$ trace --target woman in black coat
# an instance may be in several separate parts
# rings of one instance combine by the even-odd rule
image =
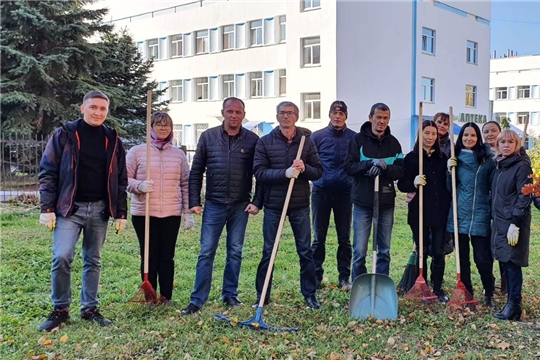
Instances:
[[[529,176],[532,172],[530,159],[523,148],[518,133],[507,129],[501,132],[497,139],[498,154],[497,159],[497,170],[492,183],[492,237],[491,241],[493,256],[503,265],[508,289],[506,305],[498,312],[494,314],[496,318],[506,320],[519,320],[521,316],[522,285],[523,281],[522,267],[528,267],[531,218],[531,197],[523,195],[521,190],[525,184],[531,183],[532,179]]]
[[[419,247],[419,198],[417,194],[419,185],[424,187],[423,216],[424,233],[423,260],[423,276],[427,281],[427,256],[429,243],[428,239],[431,234],[431,252],[432,256],[431,277],[434,292],[440,302],[447,302],[448,298],[442,288],[443,277],[445,269],[445,260],[444,247],[448,212],[450,205],[450,195],[446,186],[446,175],[447,157],[440,148],[436,124],[432,121],[423,121],[421,134],[423,138],[423,175],[419,175],[419,145],[417,140],[413,150],[404,158],[405,168],[405,176],[398,181],[398,189],[403,192],[415,194],[408,206],[408,223],[412,231],[415,244]]]

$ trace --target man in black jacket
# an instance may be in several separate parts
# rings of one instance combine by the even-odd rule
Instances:
[[[251,203],[251,195],[253,172],[253,158],[258,136],[241,126],[245,115],[243,100],[231,97],[224,100],[222,109],[223,125],[209,129],[201,135],[191,169],[189,181],[189,207],[194,214],[203,215],[201,229],[201,247],[198,259],[194,286],[189,305],[182,311],[182,315],[189,315],[198,311],[208,299],[211,285],[214,258],[223,228],[227,226],[227,237],[226,241],[227,255],[223,278],[222,297],[224,303],[230,306],[239,306],[243,305],[238,296],[238,284],[241,267],[243,243],[249,214],[256,215],[262,207],[262,199],[259,186],[256,186],[255,195]],[[204,211],[202,211],[201,198],[202,180],[206,170],[206,193]]]
[[[319,308],[320,304],[316,298],[316,279],[310,239],[311,235],[309,215],[309,203],[310,187],[309,182],[319,179],[322,174],[322,167],[314,144],[310,137],[310,130],[295,126],[299,116],[299,109],[294,103],[285,101],[278,105],[276,118],[279,124],[271,133],[262,137],[257,144],[254,161],[254,171],[257,182],[262,184],[264,191],[264,205],[265,209],[263,227],[264,244],[262,258],[257,269],[256,284],[257,297],[260,299],[283,208],[290,179],[294,177],[296,179],[290,200],[287,213],[295,238],[296,248],[300,258],[300,275],[301,291],[309,308]],[[301,159],[295,160],[302,135],[306,136],[305,144],[302,152]],[[271,280],[265,298],[265,303],[269,302],[271,286]]]
[[[317,148],[323,169],[323,174],[321,178],[313,182],[312,195],[312,216],[314,236],[312,248],[318,287],[322,281],[324,272],[323,265],[326,254],[325,244],[329,225],[331,212],[333,211],[338,243],[337,258],[337,267],[339,274],[339,284],[343,290],[349,290],[351,286],[350,281],[350,272],[352,253],[350,238],[350,232],[352,216],[352,202],[351,198],[352,178],[345,173],[342,167],[350,141],[357,134],[346,126],[346,122],[348,114],[346,104],[342,101],[334,101],[331,106],[329,112],[330,122],[328,126],[313,133],[311,137]]]
[[[402,177],[405,172],[404,162],[401,147],[397,139],[391,135],[388,125],[390,118],[390,110],[388,106],[382,103],[377,103],[372,106],[369,116],[369,120],[363,124],[359,133],[351,140],[344,166],[346,173],[354,177],[353,202],[354,206],[353,215],[353,257],[352,276],[353,280],[358,276],[366,273],[365,259],[372,225],[374,192],[374,178],[379,176],[379,210],[377,248],[378,252],[376,272],[385,275],[389,275],[390,259],[390,246],[394,215],[396,193],[394,185],[394,181]]]

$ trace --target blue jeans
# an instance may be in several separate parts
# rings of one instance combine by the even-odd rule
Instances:
[[[506,278],[508,294],[507,292],[508,300],[513,302],[517,304],[521,304],[522,298],[522,291],[523,279],[522,268],[509,261],[510,262],[501,263],[504,268],[504,274]]]
[[[214,260],[220,237],[224,227],[226,226],[227,235],[226,240],[226,248],[227,254],[223,277],[222,298],[224,299],[233,296],[238,296],[238,285],[241,267],[242,253],[246,227],[249,214],[245,210],[249,202],[229,204],[219,204],[206,200],[204,207],[202,221],[200,242],[201,246],[196,269],[196,276],[194,285],[194,289],[191,295],[190,302],[198,307],[202,307],[207,300],[210,293]]]
[[[297,252],[300,260],[300,279],[301,291],[304,297],[314,296],[316,292],[316,286],[315,269],[312,255],[311,244],[311,237],[309,211],[309,207],[290,210],[288,212],[289,221],[294,235]],[[281,215],[281,211],[266,209],[264,210],[263,231],[264,242],[262,257],[257,269],[256,284],[257,298],[260,299],[272,252],[276,237]],[[269,286],[265,298],[269,300],[271,291],[272,277],[270,277]]]
[[[322,282],[324,271],[323,266],[326,256],[326,241],[330,220],[331,213],[333,210],[338,243],[337,258],[337,268],[340,281],[345,280],[349,281],[350,277],[350,273],[352,250],[350,239],[350,231],[352,219],[352,210],[351,193],[346,188],[339,192],[330,192],[321,190],[314,187],[312,190],[312,215],[314,238],[312,245],[314,263],[318,283]]]
[[[354,231],[353,240],[353,255],[352,276],[353,280],[357,277],[367,272],[366,265],[366,255],[372,227],[373,208],[369,207],[361,207],[354,204],[353,215],[353,227]],[[394,219],[394,207],[387,209],[379,210],[377,246],[377,258],[376,273],[389,275],[390,259],[390,249],[393,223]]]
[[[69,308],[72,301],[71,282],[71,271],[75,253],[75,248],[82,231],[83,233],[82,253],[83,263],[81,298],[81,313],[98,306],[98,287],[100,279],[101,263],[101,251],[106,237],[108,218],[106,204],[103,200],[95,202],[76,202],[73,214],[67,217],[58,216],[56,227],[54,231],[52,269],[52,301],[55,308]]]

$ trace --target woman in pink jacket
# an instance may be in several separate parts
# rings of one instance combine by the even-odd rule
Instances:
[[[151,139],[150,170],[151,180],[146,180],[147,163],[146,165],[147,144],[142,144],[131,148],[127,155],[126,162],[128,177],[128,192],[132,193],[131,208],[132,222],[140,244],[141,260],[141,276],[143,272],[145,216],[145,207],[146,193],[150,193],[149,201],[150,223],[149,262],[149,280],[156,292],[159,278],[159,291],[161,295],[161,302],[169,304],[171,299],[174,276],[174,259],[175,249],[182,213],[184,217],[183,225],[186,230],[192,227],[194,223],[193,216],[188,207],[188,190],[189,168],[186,156],[182,150],[172,146],[173,133],[172,128],[173,124],[169,114],[159,112],[153,114],[151,118]]]

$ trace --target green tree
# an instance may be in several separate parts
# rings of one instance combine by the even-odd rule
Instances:
[[[101,68],[92,78],[98,88],[102,85],[107,85],[106,89],[101,86],[111,97],[110,113],[107,120],[110,125],[118,129],[128,147],[134,144],[144,142],[146,121],[147,91],[152,90],[152,111],[162,111],[166,109],[170,100],[158,101],[165,93],[166,89],[158,90],[158,83],[149,79],[154,61],[143,59],[137,48],[133,39],[125,29],[115,33],[107,33],[102,39],[99,45],[102,49]]]
[[[61,122],[71,120],[79,112],[78,107],[83,95],[94,87],[90,74],[95,73],[101,67],[100,60],[103,56],[102,48],[87,41],[93,36],[107,34],[113,27],[102,23],[107,9],[90,10],[84,7],[95,0],[49,1],[20,0],[0,2],[1,20],[0,44],[1,68],[1,111],[2,131],[14,131],[47,135]]]
[[[510,123],[507,117],[502,117],[500,123],[501,129],[510,129]]]

